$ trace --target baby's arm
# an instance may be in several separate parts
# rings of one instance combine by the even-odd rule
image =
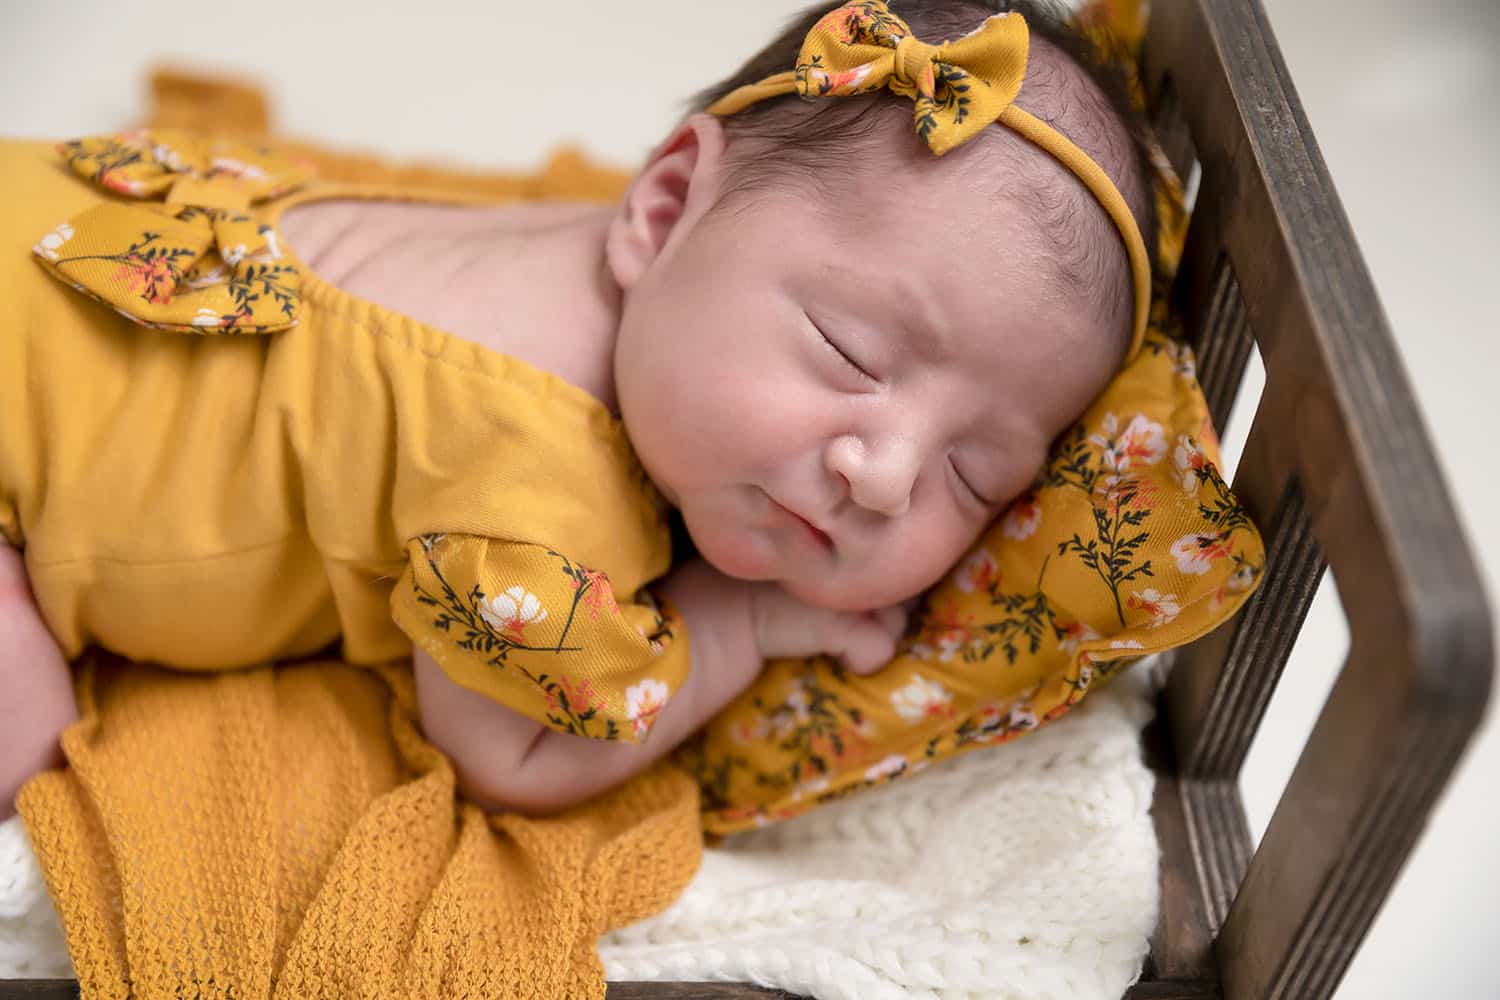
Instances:
[[[559,733],[454,683],[419,648],[415,654],[416,683],[423,727],[429,739],[452,759],[462,792],[488,811],[513,810],[530,814],[546,814],[572,806],[621,783],[673,749],[747,687],[758,674],[765,657],[840,653],[855,672],[871,673],[890,659],[905,619],[904,612],[888,610],[875,617],[806,607],[772,584],[752,584],[724,576],[696,558],[676,568],[658,587],[686,621],[693,663],[687,680],[663,708],[654,726],[641,743],[607,742]]]
[[[58,742],[61,730],[78,717],[69,668],[57,644],[43,622],[34,601],[20,552],[0,543],[0,822],[15,814],[14,798],[21,784],[35,774],[64,764]]]

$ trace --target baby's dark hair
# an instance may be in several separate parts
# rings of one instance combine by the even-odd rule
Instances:
[[[889,0],[889,6],[922,40],[936,44],[969,33],[994,13],[1015,12],[1026,20],[1031,38],[1026,77],[1016,104],[1052,126],[1090,156],[1110,176],[1135,217],[1149,252],[1154,249],[1155,224],[1144,123],[1131,105],[1126,77],[1119,66],[1100,59],[1094,44],[1070,23],[1064,10],[1046,0]],[[878,154],[896,149],[912,153],[921,142],[912,125],[912,102],[883,90],[853,97],[807,100],[789,95],[760,102],[724,119],[727,175],[722,205],[793,182],[805,184],[822,195],[838,172],[827,169],[829,163],[854,159],[881,164]],[[1022,201],[1034,222],[1036,247],[1070,293],[1094,298],[1106,329],[1121,331],[1121,349],[1129,334],[1133,296],[1132,274],[1115,226],[1090,192],[1063,165],[1010,129],[996,124],[944,159],[953,159],[970,146],[983,151],[964,154],[992,159],[984,168],[1006,178],[1003,192]],[[784,31],[733,75],[695,96],[693,110],[703,110],[731,91],[793,67],[808,32],[837,2],[829,0],[793,18]]]

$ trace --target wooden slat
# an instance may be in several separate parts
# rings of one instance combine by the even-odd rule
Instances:
[[[1251,841],[1237,782],[1232,780],[1196,780],[1179,778],[1179,786],[1192,852],[1201,874],[1199,885],[1203,898],[1208,927],[1215,931],[1222,925],[1237,891],[1251,853]]]
[[[78,1000],[80,993],[78,984],[75,980],[53,979],[8,979],[0,981],[0,1000]]]
[[[1445,703],[1410,704],[1396,690],[1373,688],[1366,682],[1371,669],[1347,669],[1336,684],[1252,862],[1218,943],[1228,996],[1295,998],[1330,996],[1412,847],[1468,733]],[[1356,644],[1350,655],[1349,666],[1380,669],[1389,666],[1391,657]]]
[[[1217,982],[1216,961],[1212,951],[1216,925],[1210,924],[1203,888],[1204,874],[1193,849],[1193,835],[1189,832],[1187,815],[1177,779],[1170,734],[1164,720],[1159,715],[1143,733],[1147,761],[1156,776],[1151,812],[1160,853],[1160,898],[1156,923],[1143,976],[1143,981],[1194,982]]]
[[[1294,481],[1267,527],[1269,541],[1263,582],[1231,627],[1218,640],[1185,653],[1181,679],[1173,688],[1172,713],[1176,728],[1183,776],[1207,780],[1236,780],[1312,602],[1325,565],[1300,489]]]
[[[1183,981],[1161,982],[1150,982],[1142,981],[1131,987],[1126,993],[1123,1000],[1221,1000],[1222,994],[1216,982],[1191,982]]]
[[[610,982],[607,989],[607,1000],[803,1000],[799,995],[777,990],[764,989],[751,984],[706,982]]]
[[[1229,910],[1215,948],[1227,997],[1326,998],[1336,986],[1483,712],[1492,670],[1488,609],[1411,392],[1372,287],[1259,5],[1253,0],[1183,0],[1156,6],[1148,49],[1148,88],[1169,76],[1193,99],[1182,103],[1203,172],[1203,189],[1178,296],[1233,337],[1240,307],[1224,299],[1226,261],[1267,370],[1267,386],[1234,487],[1259,520],[1273,510],[1279,519],[1270,529],[1276,565],[1261,597],[1263,637],[1250,634],[1250,605],[1229,640],[1217,636],[1185,653],[1171,679],[1173,725],[1186,766],[1219,779],[1236,770],[1264,705],[1295,629],[1282,617],[1306,608],[1321,549],[1338,581],[1352,636],[1351,654]],[[1182,676],[1194,657],[1223,664],[1206,677]],[[1230,383],[1206,360],[1210,381]]]
[[[1198,357],[1198,378],[1206,398],[1215,427],[1222,436],[1227,430],[1229,417],[1239,392],[1250,353],[1254,345],[1243,296],[1228,255],[1220,252],[1213,265],[1212,290],[1207,309],[1192,338]]]

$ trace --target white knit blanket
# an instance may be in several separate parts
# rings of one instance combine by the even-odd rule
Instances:
[[[1153,781],[1137,745],[1138,732],[1149,716],[1147,680],[1139,667],[1094,694],[1068,716],[1016,742],[951,759],[909,779],[821,807],[804,817],[733,838],[705,853],[703,866],[683,896],[665,912],[602,938],[600,951],[610,980],[745,980],[829,1000],[880,1000],[884,998],[1116,1000],[1139,975],[1158,903],[1157,848],[1149,812]],[[0,825],[0,978],[71,976],[62,937],[22,825],[16,818]]]
[[[1138,732],[1149,718],[1149,687],[1143,663],[1094,694],[1066,717],[1015,742],[946,760],[916,776],[824,806],[786,823],[734,837],[705,853],[703,866],[682,897],[665,912],[602,938],[601,951],[609,980],[749,981],[827,1000],[880,1000],[884,998],[1117,1000],[1139,975],[1156,916],[1159,895],[1156,840],[1149,812],[1153,782],[1138,745]]]

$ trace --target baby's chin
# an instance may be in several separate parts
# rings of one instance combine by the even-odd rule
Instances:
[[[790,594],[806,604],[831,610],[856,612],[871,611],[898,604],[925,591],[926,586],[891,587],[891,576],[876,569],[860,571],[850,580],[843,570],[826,570],[809,567],[802,573],[794,566],[790,573],[771,547],[757,544],[753,537],[730,540],[706,532],[703,538],[693,536],[700,555],[719,572],[741,580],[778,583]]]
[[[872,611],[899,604],[924,592],[925,586],[914,589],[874,585],[865,580],[848,581],[841,579],[839,574],[820,574],[816,576],[792,576],[779,579],[780,585],[790,594],[808,605],[837,611],[856,612]]]

